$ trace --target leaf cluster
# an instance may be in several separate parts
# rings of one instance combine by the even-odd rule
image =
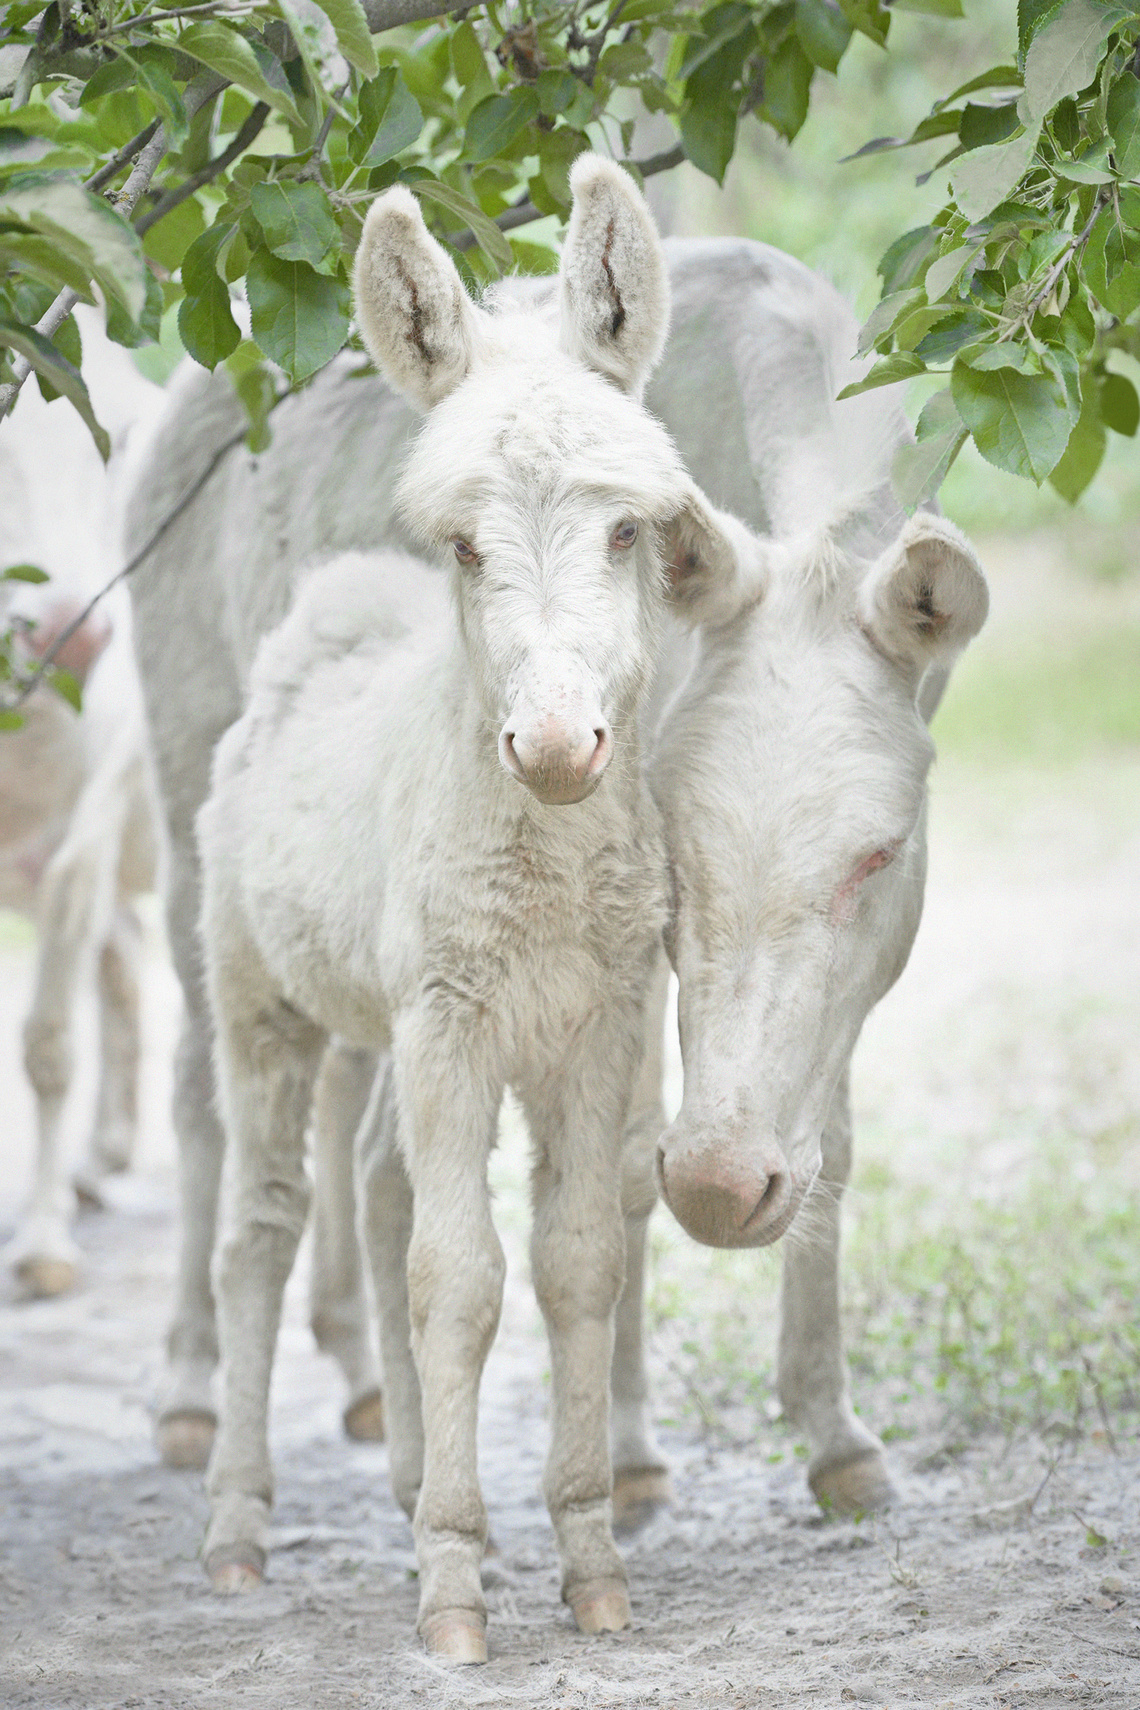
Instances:
[[[1090,483],[1104,454],[1107,431],[1135,435],[1140,408],[1133,382],[1111,365],[1114,351],[1140,357],[1140,9],[1115,0],[1020,0],[1017,62],[990,68],[939,102],[908,138],[877,138],[860,153],[939,141],[951,144],[932,171],[949,166],[951,199],[930,224],[903,234],[881,258],[883,297],[862,329],[861,354],[877,357],[867,373],[840,396],[933,371],[948,382],[928,399],[918,420],[915,444],[901,451],[895,474],[901,497],[913,505],[933,495],[968,437],[992,464],[1040,484],[1046,479],[1070,502]]]

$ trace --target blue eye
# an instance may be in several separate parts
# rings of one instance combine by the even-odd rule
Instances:
[[[620,524],[611,537],[611,547],[618,549],[627,549],[633,545],[638,535],[638,525],[636,520],[628,519]]]
[[[470,543],[461,537],[456,536],[451,538],[451,544],[458,562],[465,565],[469,565],[478,561],[478,555]]]

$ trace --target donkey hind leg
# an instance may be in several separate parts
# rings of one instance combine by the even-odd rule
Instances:
[[[156,1441],[165,1464],[202,1470],[208,1462],[217,1423],[211,1382],[219,1357],[210,1269],[214,1251],[224,1138],[216,1106],[211,1024],[203,982],[198,934],[199,880],[193,841],[170,839],[167,897],[168,937],[183,996],[183,1016],[175,1055],[172,1112],[178,1147],[180,1198],[180,1246],[175,1311],[167,1341],[168,1364],[159,1397]]]
[[[348,1400],[343,1416],[346,1435],[357,1440],[384,1440],[383,1403],[357,1229],[353,1168],[354,1142],[376,1074],[376,1053],[354,1048],[334,1038],[327,1049],[317,1081],[313,1109],[313,1169],[314,1185],[310,1323],[318,1346],[337,1361],[347,1382]]]
[[[824,1131],[821,1177],[808,1208],[812,1222],[801,1242],[785,1239],[778,1360],[778,1394],[787,1417],[807,1433],[812,1450],[807,1472],[811,1489],[824,1508],[842,1512],[869,1511],[887,1506],[895,1496],[882,1442],[856,1418],[851,1403],[848,1371],[842,1345],[839,1300],[840,1201],[851,1168],[851,1123],[848,1080],[845,1074],[836,1092]]]
[[[478,1392],[483,1366],[499,1320],[506,1262],[490,1215],[487,1164],[504,1084],[488,1062],[477,1021],[460,1033],[453,1013],[440,1013],[427,998],[396,1025],[393,1051],[396,1093],[414,1200],[413,1226],[408,1255],[408,1292],[413,1351],[421,1389],[424,1436],[423,1476],[413,1524],[420,1574],[419,1630],[429,1650],[456,1662],[486,1661],[486,1608],[479,1575],[487,1537],[487,1514],[477,1477],[476,1444]]]
[[[651,1422],[644,1336],[644,1269],[648,1220],[656,1201],[654,1162],[657,1144],[665,1126],[662,1098],[664,1015],[670,970],[663,954],[658,956],[645,1007],[643,1051],[622,1150],[622,1199],[626,1250],[625,1283],[616,1311],[612,1383],[611,1436],[613,1462],[613,1508],[615,1533],[628,1534],[640,1528],[673,1499],[668,1466],[655,1440]]]
[[[240,1006],[230,1007],[223,989],[218,1004],[218,1057],[230,1142],[234,1149],[231,1210],[217,1274],[220,1336],[223,1356],[223,1397],[218,1432],[206,1478],[212,1513],[203,1550],[206,1569],[217,1592],[245,1591],[260,1582],[265,1565],[272,1480],[268,1443],[269,1387],[284,1290],[304,1226],[310,1197],[304,1162],[304,1140],[317,1073],[328,1036],[268,991],[247,1002],[248,983]],[[248,957],[242,970],[248,982]]]
[[[625,1028],[612,1015],[584,1035],[570,1071],[544,1085],[521,1089],[535,1149],[532,1185],[534,1212],[531,1248],[532,1274],[550,1339],[552,1374],[552,1434],[544,1487],[562,1562],[562,1593],[583,1632],[617,1631],[631,1622],[626,1570],[613,1542],[609,1434],[609,1378],[614,1346],[614,1309],[623,1285],[625,1247],[620,1198],[620,1141],[628,1089],[640,1044],[635,1027]]]
[[[127,901],[120,901],[99,952],[97,975],[101,1053],[100,1077],[95,1121],[87,1158],[76,1173],[75,1186],[81,1198],[96,1206],[103,1204],[99,1183],[106,1176],[124,1171],[130,1166],[137,1136],[140,1051],[138,970],[141,932],[137,914]]]
[[[62,1117],[73,1069],[72,1024],[77,982],[98,925],[107,916],[112,876],[106,841],[68,838],[44,874],[40,897],[39,943],[35,991],[24,1034],[26,1070],[36,1095],[38,1132],[35,1180],[28,1210],[4,1257],[30,1293],[43,1296],[61,1293],[73,1284],[79,1255],[69,1230],[74,1197],[63,1169],[60,1153]]]
[[[408,1287],[408,1253],[413,1217],[412,1189],[399,1145],[392,1059],[383,1057],[374,1079],[370,1101],[358,1132],[358,1176],[360,1185],[362,1242],[370,1264],[379,1325],[390,1475],[394,1495],[409,1518],[413,1518],[423,1479],[424,1443],[421,1392],[411,1345]]]

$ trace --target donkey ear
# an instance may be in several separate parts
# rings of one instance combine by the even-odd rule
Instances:
[[[415,197],[403,186],[392,186],[370,206],[365,222],[354,266],[355,313],[366,348],[388,382],[419,410],[429,410],[457,387],[470,371],[477,335],[477,310],[468,296],[451,259],[427,230]]]
[[[980,630],[988,613],[989,591],[977,557],[961,532],[944,518],[931,513],[918,513],[907,523],[897,539],[868,571],[860,596],[860,618],[867,633],[879,650],[921,676],[932,662],[952,659]]]
[[[613,162],[589,153],[578,156],[570,172],[573,207],[560,265],[562,348],[639,398],[664,347],[669,320],[669,290],[667,272],[658,234],[648,207],[629,175]]]
[[[715,510],[694,486],[681,509],[659,526],[659,543],[668,585],[670,602],[680,615],[692,623],[724,624],[762,595],[768,577],[768,546],[734,516]]]

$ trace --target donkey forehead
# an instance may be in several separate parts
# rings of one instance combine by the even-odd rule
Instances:
[[[675,501],[684,474],[677,451],[665,429],[636,401],[550,345],[536,363],[533,350],[503,352],[476,365],[467,379],[429,414],[414,445],[401,482],[401,501],[412,525],[432,535],[458,515],[472,515],[489,503],[506,501],[531,507],[578,493],[625,503],[644,516],[664,513]]]

